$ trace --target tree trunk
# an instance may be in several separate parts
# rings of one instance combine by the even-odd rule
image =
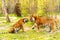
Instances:
[[[21,12],[19,0],[16,2],[15,8],[15,12],[17,16],[21,16]]]
[[[15,3],[16,3],[15,0],[8,0],[8,12],[10,13],[14,13]]]
[[[2,7],[3,13],[4,13],[6,17],[6,21],[9,22],[10,22],[10,21],[7,10],[7,6],[5,2],[5,0],[2,0]]]

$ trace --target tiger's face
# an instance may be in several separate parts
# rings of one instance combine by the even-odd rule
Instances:
[[[24,18],[24,23],[28,22],[28,19],[26,18]]]
[[[35,21],[37,17],[37,16],[32,15],[31,14],[30,19],[31,22],[35,22]]]

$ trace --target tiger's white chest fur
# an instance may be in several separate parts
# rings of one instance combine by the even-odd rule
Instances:
[[[32,19],[33,23],[35,20],[35,18],[33,16]]]
[[[15,29],[15,33],[16,33],[21,29],[19,28],[13,28]]]

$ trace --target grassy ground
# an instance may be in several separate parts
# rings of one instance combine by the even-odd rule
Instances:
[[[29,28],[30,29],[24,32],[23,33],[21,29],[18,33],[14,34],[6,33],[8,34],[0,34],[0,40],[60,40],[60,32],[56,32],[51,34],[43,30],[44,31],[36,32],[36,30],[32,30],[31,27],[31,25],[32,27],[31,22],[29,22],[25,24],[24,25],[25,28]],[[12,25],[22,17],[16,17],[12,16],[14,17],[10,17],[11,22],[9,23],[6,22],[5,17],[0,17],[0,33],[4,32],[8,32],[7,31],[11,26]],[[2,29],[2,27],[3,27],[3,28]]]

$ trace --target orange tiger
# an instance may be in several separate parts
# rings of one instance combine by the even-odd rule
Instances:
[[[39,30],[41,25],[48,25],[50,29],[50,32],[54,32],[54,28],[55,20],[52,18],[43,17],[34,15],[31,15],[30,17],[30,21],[35,23],[34,24],[32,27],[33,30],[35,26],[36,28],[37,26],[38,32]]]
[[[23,28],[24,23],[28,22],[28,19],[27,18],[23,18],[21,19],[12,26],[8,32],[11,33],[17,33],[21,28],[24,32],[24,26]]]

